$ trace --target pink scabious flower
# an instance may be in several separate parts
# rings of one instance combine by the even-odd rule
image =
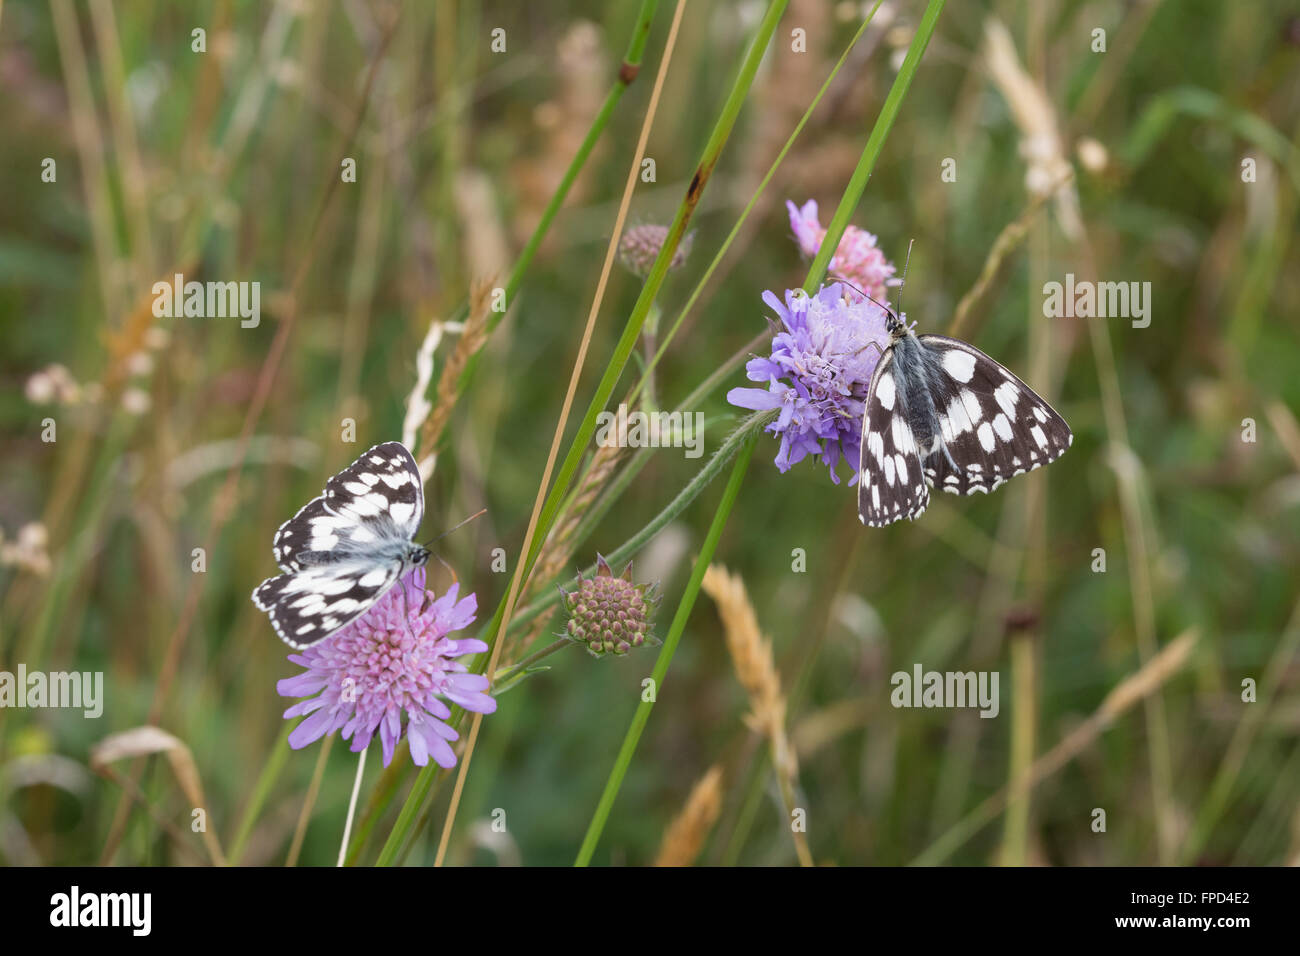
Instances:
[[[857,483],[860,468],[862,419],[872,374],[890,340],[883,308],[855,295],[842,283],[832,283],[810,296],[800,289],[786,291],[784,304],[769,290],[762,297],[782,321],[774,337],[770,357],[756,356],[746,364],[748,379],[766,384],[766,388],[732,388],[727,395],[728,403],[754,411],[779,410],[778,416],[764,428],[782,439],[774,464],[783,473],[808,455],[815,455],[830,469],[832,480],[838,484],[837,466],[842,457],[853,469],[850,485]]]
[[[474,621],[478,604],[473,593],[458,601],[459,584],[453,584],[439,599],[425,589],[425,568],[417,568],[379,599],[366,613],[325,640],[287,658],[307,671],[277,683],[281,696],[305,698],[284,711],[285,719],[310,715],[290,733],[289,745],[297,750],[336,730],[350,740],[353,753],[366,749],[377,730],[383,747],[383,763],[387,767],[404,732],[414,764],[425,767],[430,757],[445,769],[457,764],[450,742],[458,739],[458,733],[445,722],[452,714],[444,698],[470,711],[492,714],[498,704],[486,693],[490,684],[485,676],[470,673],[456,658],[489,650],[484,642],[474,639],[453,639],[449,635]],[[402,711],[408,716],[403,728]]]
[[[863,292],[881,301],[887,301],[888,288],[899,285],[901,280],[894,278],[895,267],[877,246],[877,236],[849,224],[845,230],[828,268],[828,277],[833,280],[839,278],[846,279]],[[801,207],[788,200],[787,207],[793,232],[803,254],[811,258],[818,252],[826,233],[819,221],[817,202],[810,200]],[[854,289],[846,287],[846,294],[856,301],[862,298]]]

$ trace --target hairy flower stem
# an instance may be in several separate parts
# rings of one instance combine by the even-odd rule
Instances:
[[[618,564],[631,558],[684,510],[724,468],[741,449],[746,439],[756,436],[766,424],[777,416],[776,410],[753,413],[737,427],[708,462],[657,516],[634,535],[605,557],[610,564]],[[560,596],[558,591],[543,596],[514,615],[511,625],[520,626],[559,602]],[[582,572],[586,576],[595,572],[594,563]]]
[[[519,663],[498,669],[490,692],[495,695],[499,694],[502,687],[521,672],[541,660],[570,646],[577,646],[573,641],[566,637],[562,637],[530,655]]]
[[[651,415],[658,410],[654,373],[654,365],[658,352],[658,331],[662,313],[661,307],[656,301],[651,307],[643,329],[642,338],[645,360],[645,366],[642,378],[638,386],[641,392],[641,409]]]

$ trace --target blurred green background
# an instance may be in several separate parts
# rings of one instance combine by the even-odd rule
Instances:
[[[782,673],[812,854],[819,864],[910,863],[1075,729],[1161,645],[1193,632],[1187,660],[1027,794],[931,862],[1065,864],[1300,862],[1300,617],[1300,402],[1296,201],[1300,175],[1300,18],[1287,2],[949,2],[854,218],[899,266],[914,239],[905,306],[920,331],[947,332],[958,302],[992,269],[959,332],[1047,395],[1075,429],[1075,446],[1059,464],[976,500],[940,499],[920,521],[872,531],[856,522],[855,492],[809,461],[780,476],[774,438],[761,439],[716,558],[743,576]],[[98,721],[67,711],[0,710],[0,863],[190,864],[208,859],[167,761],[150,759],[119,847],[105,854],[131,762],[112,781],[89,770],[90,748],[109,734],[154,721],[189,747],[206,796],[207,821],[226,849],[286,728],[274,682],[298,671],[247,594],[270,573],[273,530],[369,443],[397,438],[429,321],[453,316],[476,281],[502,282],[613,83],[638,5],[585,3],[22,3],[0,7],[0,324],[0,529],[0,669],[104,671],[106,704]],[[624,96],[453,412],[427,492],[426,537],[486,506],[487,515],[438,544],[488,619],[510,580],[490,568],[494,548],[517,561],[673,11],[660,5],[641,75]],[[447,860],[457,863],[571,863],[653,662],[653,651],[598,661],[575,649],[508,694],[483,725]],[[646,865],[697,778],[722,765],[722,803],[699,853],[701,863],[792,864],[796,859],[764,747],[751,733],[714,604],[701,594],[594,861]],[[878,12],[675,339],[655,378],[661,402],[674,405],[765,326],[762,290],[800,286],[805,272],[783,203],[816,198],[829,221],[912,35],[923,4],[891,1]],[[858,4],[793,0],[694,220],[693,250],[659,295],[673,319],[868,9]],[[761,2],[689,2],[647,147],[657,181],[637,183],[629,221],[667,224],[684,192],[764,6]],[[891,708],[889,675],[919,662],[928,670],[998,670],[1002,713]],[[570,565],[613,550],[659,511],[702,463],[659,450]],[[260,281],[262,320],[152,318],[150,285],[178,271],[195,280]],[[290,753],[254,822],[241,863],[284,862],[321,749]],[[636,559],[636,577],[662,582],[664,632],[723,488],[717,481]],[[1150,327],[1120,319],[1044,318],[1042,285],[1066,277],[1152,283]],[[298,859],[329,865],[337,852],[356,760],[335,742]],[[641,287],[616,268],[595,329],[570,436]],[[408,863],[431,863],[449,794],[445,785]],[[253,444],[224,510],[220,497],[251,409]],[[1074,169],[1073,183],[1040,209],[1027,189]],[[738,371],[696,411],[722,417]],[[399,799],[375,826],[382,839],[413,776],[395,775]],[[340,182],[340,157],[356,159],[357,182]],[[710,454],[732,426],[722,420],[705,437]],[[504,835],[484,827],[497,807],[507,814]],[[193,548],[210,548],[196,588]],[[372,754],[362,805],[380,777]],[[293,314],[281,361],[276,331]]]

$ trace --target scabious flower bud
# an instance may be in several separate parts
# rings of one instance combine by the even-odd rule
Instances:
[[[648,276],[668,234],[668,226],[647,224],[632,227],[625,231],[620,241],[618,253],[619,261],[633,274],[643,279]],[[693,242],[694,233],[684,236],[674,254],[669,269],[675,269],[684,264]]]
[[[564,606],[570,616],[565,628],[565,636],[586,646],[592,656],[601,657],[608,653],[620,655],[645,644],[651,637],[651,614],[657,600],[653,585],[632,584],[632,563],[628,563],[621,576],[615,576],[603,556],[598,555],[597,570],[592,578],[579,580],[578,588],[571,592],[562,591]]]

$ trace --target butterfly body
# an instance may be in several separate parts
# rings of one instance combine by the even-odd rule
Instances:
[[[252,600],[259,609],[267,612],[279,637],[292,647],[302,648],[321,641],[360,616],[409,571],[426,563],[431,553],[412,541],[423,517],[423,489],[417,465],[407,449],[397,441],[375,445],[327,482],[325,490],[280,527],[273,540],[273,555],[284,573],[263,582],[253,591]]]
[[[935,380],[936,364],[931,353],[921,345],[914,333],[905,329],[894,340],[891,347],[895,368],[906,366],[915,370],[912,374],[905,376],[895,374],[896,404],[899,410],[911,424],[913,438],[919,449],[930,449],[935,438],[933,425],[937,418],[937,413],[934,407],[931,383]]]
[[[1072,444],[1072,433],[1062,417],[1012,372],[970,344],[938,335],[917,335],[896,314],[887,310],[886,326],[891,339],[873,373],[864,409],[859,480],[859,515],[864,524],[879,527],[903,518],[918,518],[928,506],[930,489],[937,487],[954,494],[989,493],[1010,478],[1054,461]]]

